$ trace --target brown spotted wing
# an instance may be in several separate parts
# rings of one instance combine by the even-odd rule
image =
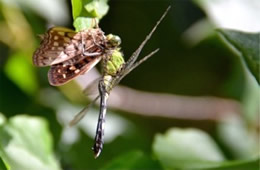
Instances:
[[[70,61],[75,59],[74,58],[69,60],[66,62],[53,65],[51,67],[48,73],[48,77],[49,81],[50,84],[56,86],[62,85],[66,83],[79,75],[87,72],[99,62],[101,58],[100,56],[98,57],[94,56],[90,57],[92,56],[88,57],[83,57],[83,59],[74,61],[72,64],[66,64],[72,62]],[[75,58],[82,58],[82,55],[77,55],[79,56],[75,56]]]

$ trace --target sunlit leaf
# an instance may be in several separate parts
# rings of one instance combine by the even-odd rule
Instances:
[[[89,13],[93,16],[100,19],[107,13],[109,8],[107,2],[107,0],[102,0],[96,1],[98,0],[94,0],[89,3],[86,3],[84,7],[88,13]]]
[[[196,129],[182,129],[174,128],[169,130],[165,135],[158,134],[155,138],[153,146],[153,150],[155,154],[163,166],[167,169],[174,169],[176,168],[182,170],[236,170],[257,169],[259,165],[259,159],[255,158],[251,158],[251,160],[230,161],[226,161],[215,143],[207,134],[200,130]]]
[[[9,165],[11,169],[18,170],[33,170],[37,169],[46,170],[58,170],[60,169],[56,159],[54,157],[52,149],[52,139],[48,127],[47,122],[41,118],[37,117],[31,117],[24,115],[20,115],[12,118],[0,127],[0,154],[5,162]]]
[[[73,24],[77,31],[79,31],[83,29],[87,29],[92,27],[96,25],[94,24],[93,23],[93,18],[97,19],[97,21],[96,22],[104,16],[108,11],[109,7],[107,3],[107,0],[72,0],[72,10],[74,22]]]
[[[185,33],[183,37],[189,44],[194,45],[207,37],[211,35],[214,30],[214,27],[227,29],[231,29],[244,31],[249,32],[260,32],[260,26],[259,22],[256,22],[260,16],[260,11],[258,10],[260,6],[260,0],[251,0],[249,1],[239,0],[194,0],[192,1],[197,4],[205,13],[207,17],[207,21],[203,19],[192,25]]]
[[[6,119],[3,114],[0,113],[0,126],[4,124],[6,120]]]
[[[80,15],[82,11],[82,0],[71,0],[72,5],[72,9],[73,19],[76,19],[79,15],[80,17]]]
[[[74,20],[73,25],[76,29],[77,32],[82,30],[91,28],[95,25],[93,21],[93,18],[85,17],[78,17]]]
[[[226,147],[229,152],[234,158],[239,159],[247,159],[256,157],[259,151],[258,150],[259,144],[257,140],[257,134],[253,133],[248,128],[245,121],[242,120],[239,116],[235,115],[226,116],[225,119],[220,122],[217,127],[218,136],[221,141]]]
[[[260,107],[259,109],[260,97],[260,87],[256,80],[250,72],[249,72],[244,63],[243,62],[243,67],[246,75],[245,86],[245,90],[244,88],[242,99],[241,99],[243,107],[242,109],[245,117],[248,121],[250,125],[255,126],[255,127],[259,125]]]
[[[184,129],[174,128],[167,131],[165,135],[159,134],[156,135],[153,145],[153,151],[163,166],[167,169],[181,168],[185,169],[194,168],[204,168],[213,167],[219,164],[225,159],[223,155],[214,141],[204,132],[200,130],[196,129]]]
[[[253,32],[260,31],[260,23],[256,21],[258,21],[260,17],[260,11],[259,9],[260,5],[260,1],[258,0],[252,0],[248,1],[242,0],[192,0],[201,7],[209,18],[215,25],[216,27],[220,28],[224,28],[240,30],[249,32]]]

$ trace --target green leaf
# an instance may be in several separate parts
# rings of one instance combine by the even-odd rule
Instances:
[[[84,29],[93,28],[91,27],[95,26],[95,22],[93,25],[93,18],[95,18],[97,23],[108,11],[109,7],[107,3],[107,0],[72,0],[72,10],[74,22],[73,24],[77,31]]]
[[[107,13],[109,8],[107,2],[107,0],[94,0],[88,3],[86,3],[84,7],[89,14],[94,17],[100,19]]]
[[[245,77],[244,83],[245,83],[242,93],[243,94],[242,98],[243,112],[245,116],[251,125],[256,125],[258,124],[259,108],[260,99],[259,97],[260,93],[259,78],[259,68],[260,64],[259,47],[259,34],[254,34],[244,33],[236,31],[219,29],[218,31],[221,37],[227,45],[239,58],[243,72],[241,76]]]
[[[223,29],[219,29],[218,31],[225,39],[227,44],[228,43],[235,48],[241,54],[247,65],[247,66],[258,82],[259,84],[260,82],[260,33],[248,33],[231,30]]]
[[[37,80],[33,66],[26,57],[23,53],[17,53],[12,56],[10,56],[5,67],[5,71],[8,77],[21,89],[27,94],[32,95],[35,93],[38,87]]]
[[[174,128],[167,131],[165,135],[157,134],[153,143],[153,151],[163,166],[167,169],[181,168],[185,169],[194,168],[206,168],[218,165],[221,161],[225,160],[225,159],[215,142],[204,132],[200,130],[196,129],[184,129]]]
[[[9,165],[11,169],[18,170],[33,170],[37,169],[46,170],[59,170],[60,168],[57,161],[54,157],[52,149],[52,139],[48,127],[47,123],[44,119],[37,117],[32,117],[24,115],[19,115],[11,118],[0,127],[0,154],[5,163]]]
[[[4,124],[6,120],[6,119],[2,113],[0,113],[0,126]]]
[[[91,28],[95,25],[93,21],[93,18],[85,17],[78,17],[74,20],[73,25],[75,27],[77,32],[85,29]]]
[[[1,158],[0,156],[0,170],[9,170],[11,168],[7,168],[4,162]]]
[[[157,161],[153,160],[149,157],[140,151],[134,151],[121,155],[117,158],[108,163],[107,165],[100,169],[105,170],[117,170],[126,169],[124,170],[131,169],[154,169],[158,170],[162,169]]]
[[[236,170],[257,169],[259,165],[259,159],[253,158],[251,160],[235,161],[224,161],[222,154],[215,143],[207,134],[200,130],[196,129],[184,129],[174,128],[167,131],[165,135],[158,134],[155,138],[153,145],[153,151],[163,166],[167,169],[174,169],[176,168],[182,170],[230,170]]]
[[[242,63],[245,74],[245,79],[246,77],[245,84],[245,89],[243,89],[242,104],[242,110],[245,117],[249,124],[250,125],[253,127],[258,127],[259,123],[259,119],[260,113],[259,109],[260,97],[259,99],[260,93],[260,86],[258,85],[256,80],[250,72],[249,74],[249,72],[244,63],[244,62]]]
[[[233,115],[225,116],[225,119],[220,122],[217,126],[217,130],[219,138],[228,150],[230,155],[231,153],[233,157],[237,159],[248,159],[254,157],[256,157],[259,151],[258,150],[259,144],[257,140],[257,134],[253,133],[248,128],[246,122],[241,119],[238,115],[234,114]]]
[[[80,15],[82,11],[82,0],[71,0],[72,5],[72,9],[73,19],[76,19],[79,15],[80,17]]]
[[[258,159],[252,159],[254,160],[240,161],[233,161],[225,162],[221,165],[218,167],[212,168],[200,169],[203,170],[258,170],[259,168],[259,162],[260,160]]]

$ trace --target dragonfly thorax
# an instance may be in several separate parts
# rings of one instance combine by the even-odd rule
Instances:
[[[105,75],[116,76],[117,74],[121,69],[125,62],[123,56],[123,55],[120,51],[119,49],[114,49],[116,50],[113,50],[110,56],[108,56],[104,69],[105,73]]]

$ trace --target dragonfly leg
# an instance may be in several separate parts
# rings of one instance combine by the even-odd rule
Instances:
[[[95,52],[91,53],[87,52],[89,50],[94,47],[95,47],[96,44],[100,49],[100,46],[95,43],[95,39],[94,38],[92,34],[91,33],[94,43],[95,44],[90,45],[89,47],[85,48],[85,44],[82,39],[82,53],[84,56],[95,57],[93,56],[98,56],[102,54],[101,52]]]
[[[171,6],[169,6],[158,21],[157,22],[156,24],[150,32],[146,37],[144,41],[142,42],[138,48],[132,55],[128,60],[126,63],[126,67],[125,65],[126,69],[127,69],[131,68],[133,64],[134,64],[143,48],[148,41],[150,39],[157,28],[158,26],[164,18],[168,12],[170,10]]]
[[[92,40],[93,38],[93,43],[97,46],[103,51],[104,49],[104,47],[103,47],[97,43],[95,38],[91,32]]]
[[[82,34],[84,33],[81,33],[81,47],[82,53],[84,56],[95,57],[93,56],[98,56],[102,54],[102,52],[93,52],[91,53],[87,52],[87,51],[96,46],[102,50],[103,50],[103,46],[102,48],[99,44],[97,44],[95,39],[92,33],[91,34],[93,40],[93,44],[89,46],[86,48],[86,45]]]
[[[101,52],[97,52],[89,53],[84,50],[83,53],[84,56],[95,57],[93,56],[98,56],[102,54]]]

